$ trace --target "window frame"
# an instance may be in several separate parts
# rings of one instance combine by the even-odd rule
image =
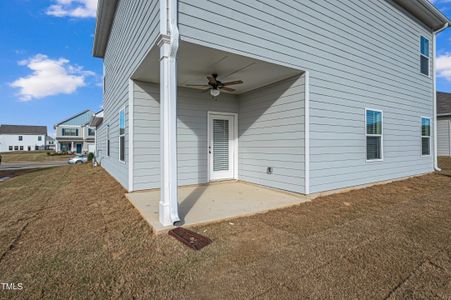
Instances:
[[[105,126],[107,127],[106,130],[107,130],[106,134],[107,138],[106,145],[106,151],[107,157],[110,157],[110,125],[108,124]]]
[[[424,116],[421,116],[420,119],[420,137],[421,135],[420,141],[420,145],[421,157],[431,157],[432,153],[432,147],[431,143],[432,139],[432,118]],[[429,120],[429,136],[423,136],[423,132],[422,128],[423,124],[423,119],[425,119]],[[429,154],[423,154],[423,138],[428,138],[429,140]]]
[[[364,125],[365,135],[365,160],[367,163],[380,162],[384,160],[384,144],[383,140],[384,130],[384,117],[383,110],[370,108],[365,108],[365,121]],[[369,111],[380,112],[381,114],[381,134],[368,134],[367,127],[367,112]],[[380,137],[381,141],[380,146],[380,150],[381,154],[380,158],[376,159],[368,159],[368,146],[367,137]]]
[[[80,134],[79,128],[75,127],[62,127],[61,132],[61,136],[66,137],[79,137],[79,132]],[[66,134],[66,131],[69,130],[69,132],[73,130],[75,131],[74,134]]]
[[[426,77],[431,78],[431,57],[430,50],[431,46],[430,39],[423,35],[420,35],[419,42],[419,48],[420,58],[419,62],[420,66],[420,74],[424,75],[422,76],[428,76]],[[428,61],[428,74],[424,74],[421,69],[421,57],[425,57]],[[422,38],[423,38],[428,41],[428,56],[424,55],[422,52]]]
[[[23,141],[23,136],[21,135],[18,136],[18,141]]]
[[[42,141],[42,136],[38,136],[38,141]]]
[[[118,136],[118,158],[119,162],[126,164],[125,155],[125,142],[126,124],[126,120],[125,107],[124,107],[119,111],[118,116],[118,131],[119,129]],[[124,123],[123,132],[121,135],[121,113],[123,113]],[[121,140],[122,136],[124,140],[124,146],[123,144],[124,152],[123,154],[121,151]],[[121,158],[122,154],[123,156],[123,161]]]

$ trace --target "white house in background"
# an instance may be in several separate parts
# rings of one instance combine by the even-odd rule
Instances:
[[[55,146],[55,140],[54,138],[50,136],[46,136],[46,143],[45,148],[46,150],[50,150],[55,151],[56,147],[55,149],[56,144]]]
[[[36,151],[45,149],[47,134],[47,126],[17,125],[8,125],[2,124],[0,127],[0,152],[23,151]]]
[[[56,152],[73,152],[77,154],[95,152],[95,128],[89,126],[90,119],[95,114],[90,110],[88,109],[61,122],[56,124],[54,127],[56,131]]]
[[[439,156],[451,156],[451,93],[438,92],[437,95],[437,140],[438,146],[437,148]]]

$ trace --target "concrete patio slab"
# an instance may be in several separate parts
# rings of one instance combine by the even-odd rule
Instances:
[[[311,198],[303,195],[285,192],[267,188],[252,184],[236,181],[231,182],[229,181],[204,185],[179,187],[178,191],[179,205],[179,213],[184,227],[216,222],[238,217],[242,217],[291,206],[305,202],[310,201]],[[162,233],[174,228],[173,226],[163,227],[159,221],[159,203],[160,191],[157,189],[148,191],[129,193],[125,195],[143,217],[151,226],[155,233]]]

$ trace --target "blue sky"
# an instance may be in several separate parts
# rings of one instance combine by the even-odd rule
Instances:
[[[96,112],[102,106],[102,90],[101,86],[102,68],[101,60],[91,56],[95,24],[95,14],[96,0],[1,0],[0,5],[0,35],[2,39],[0,46],[0,114],[0,123],[13,124],[47,125],[50,134],[54,133],[53,125],[60,120],[89,108]],[[451,28],[438,36],[437,55],[438,90],[451,92]],[[451,0],[430,0],[439,8],[451,19]]]

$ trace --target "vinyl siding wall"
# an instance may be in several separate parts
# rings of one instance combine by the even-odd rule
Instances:
[[[224,6],[222,0],[179,0],[179,26],[182,39],[200,44],[289,66],[310,72],[310,114],[311,192],[317,192],[429,172],[433,170],[433,157],[421,157],[420,116],[432,117],[432,79],[420,73],[419,56],[419,42],[421,34],[432,40],[432,32],[389,0],[348,0],[344,1],[322,0],[302,1],[286,0],[234,0]],[[384,161],[366,163],[365,108],[381,109],[384,114]]]
[[[104,60],[105,74],[104,115],[104,123],[101,128],[106,131],[106,125],[110,126],[111,153],[110,157],[105,156],[102,160],[102,166],[126,188],[128,188],[128,134],[129,130],[128,105],[128,91],[129,79],[139,64],[153,45],[159,33],[159,1],[155,0],[123,0],[119,1],[110,36]],[[126,116],[125,143],[125,163],[119,161],[119,111],[125,107]],[[98,135],[99,143],[106,145],[105,139],[106,134]]]
[[[220,99],[216,101],[212,100],[208,93],[204,93],[191,89],[179,88],[178,92],[177,115],[178,185],[184,185],[204,183],[208,182],[207,143],[207,111],[232,112],[236,114],[239,110],[239,103],[237,97],[230,95],[222,94]],[[159,85],[135,81],[134,88],[134,190],[140,190],[160,187],[160,124]]]
[[[239,178],[243,180],[276,188],[297,192],[304,193],[304,76],[298,76],[239,96],[240,101],[239,120]],[[272,167],[273,173],[267,174],[267,167]]]
[[[449,118],[441,118],[438,120],[437,127],[437,144],[438,156],[451,156],[451,146],[450,141],[451,143],[451,117]]]

